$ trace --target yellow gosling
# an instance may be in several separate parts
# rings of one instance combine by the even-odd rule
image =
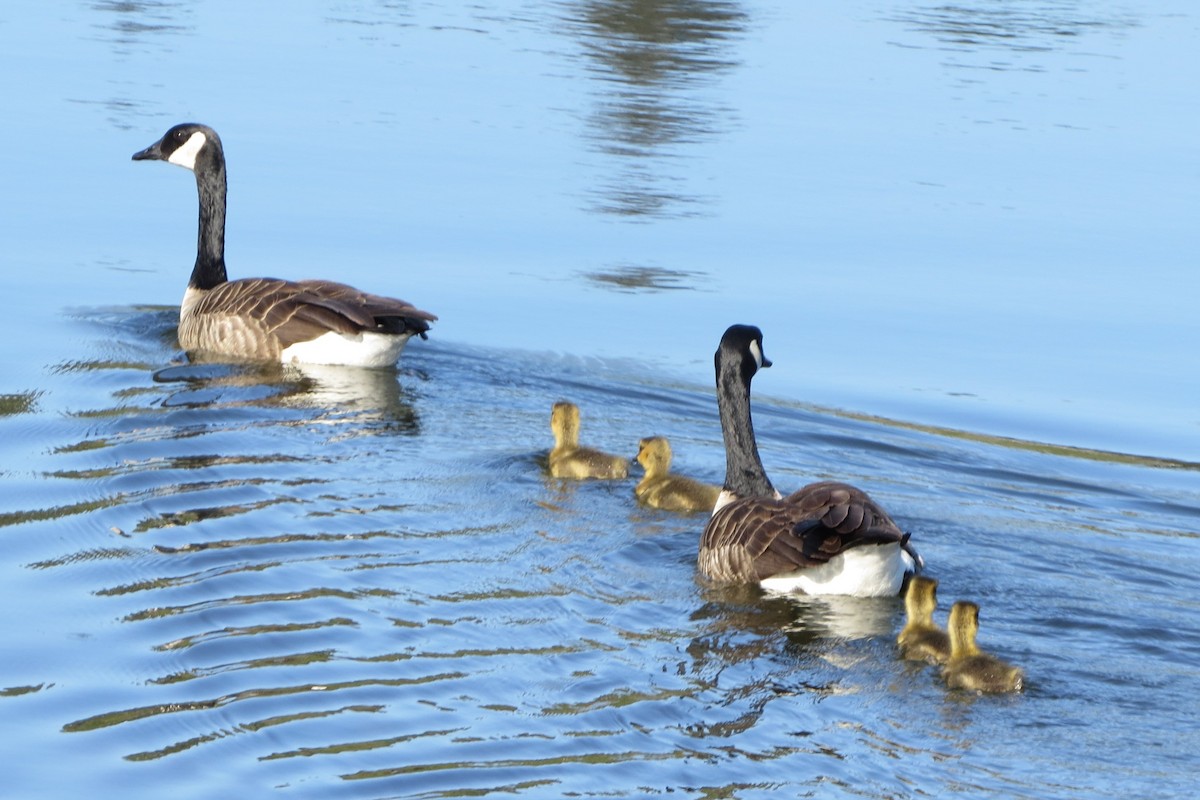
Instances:
[[[910,579],[905,597],[907,620],[897,639],[902,656],[907,660],[926,661],[933,664],[945,664],[950,658],[951,645],[948,634],[934,623],[932,615],[936,607],[936,597],[937,581],[931,578],[915,576]]]
[[[687,477],[669,474],[672,452],[667,438],[657,436],[640,439],[637,461],[644,468],[644,476],[634,489],[635,495],[640,502],[658,509],[687,513],[712,512],[721,489],[717,486],[705,484]]]
[[[981,651],[976,644],[979,608],[976,604],[960,600],[952,606],[949,619],[949,631],[951,646],[950,659],[943,668],[943,676],[950,688],[960,688],[982,692],[1010,692],[1021,691],[1023,684],[1023,671]]]
[[[579,445],[580,413],[577,406],[568,402],[556,402],[553,407],[551,418],[551,429],[555,438],[555,445],[549,455],[549,470],[552,477],[575,479],[597,478],[604,479],[623,479],[628,476],[629,460]]]

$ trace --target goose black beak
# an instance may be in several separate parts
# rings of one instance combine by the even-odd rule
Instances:
[[[768,368],[772,366],[772,362],[763,355],[762,362],[759,368]]]
[[[136,161],[141,160],[163,160],[161,148],[161,140],[144,149],[133,154],[132,159]]]

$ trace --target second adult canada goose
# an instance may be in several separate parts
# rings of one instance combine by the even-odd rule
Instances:
[[[702,483],[687,477],[669,474],[672,453],[668,439],[656,436],[640,439],[637,460],[644,470],[644,476],[635,487],[634,492],[639,501],[658,509],[691,513],[702,511],[709,512],[713,509],[720,491],[718,487]]]
[[[160,140],[133,155],[133,160],[162,160],[191,170],[195,175],[199,198],[199,227],[197,257],[180,310],[179,341],[184,350],[206,356],[239,360],[380,367],[393,365],[411,335],[424,336],[435,316],[399,299],[368,294],[341,283],[323,280],[290,281],[268,278],[228,280],[224,258],[224,238],[227,184],[222,142],[212,127],[187,122],[170,128]]]
[[[717,397],[727,461],[725,482],[718,503],[702,534],[698,559],[699,570],[716,581],[731,583],[757,582],[771,591],[862,596],[895,596],[900,590],[905,576],[915,571],[920,562],[905,533],[862,491],[845,483],[823,482],[809,484],[784,499],[767,478],[758,452],[750,412],[750,385],[758,370],[772,365],[762,351],[762,332],[755,326],[735,325],[725,331],[715,355]]]
[[[572,403],[561,401],[554,404],[551,417],[551,427],[556,444],[549,454],[548,462],[551,476],[557,478],[585,479],[589,478],[622,479],[628,477],[628,461],[624,458],[579,445],[580,413],[578,407]]]
[[[934,623],[932,615],[936,607],[936,597],[937,581],[923,576],[913,576],[909,581],[905,596],[907,622],[896,639],[903,657],[910,660],[926,661],[935,664],[944,664],[950,657],[950,642],[948,634]]]
[[[975,603],[960,600],[951,607],[948,626],[951,646],[950,658],[943,668],[943,676],[950,687],[985,692],[1013,692],[1022,690],[1024,676],[1022,670],[981,651],[976,644],[979,608]]]

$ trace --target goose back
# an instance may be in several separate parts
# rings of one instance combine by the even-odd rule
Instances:
[[[813,483],[784,498],[752,497],[736,500],[718,509],[708,521],[701,538],[699,566],[706,575],[720,582],[753,582],[809,568],[821,567],[850,549],[870,545],[899,545],[907,541],[907,537],[884,511],[862,491],[850,485],[834,482]]]
[[[401,300],[365,293],[345,284],[319,280],[291,281],[269,278],[250,278],[221,283],[208,291],[189,287],[180,309],[179,343],[186,351],[208,352],[250,360],[301,361],[311,363],[358,363],[363,366],[384,366],[394,362],[410,335],[425,335],[434,316]],[[346,347],[325,346],[329,358],[301,357],[303,345],[316,342],[326,337]]]

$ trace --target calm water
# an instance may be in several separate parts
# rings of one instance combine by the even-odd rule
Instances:
[[[4,146],[7,298],[0,385],[0,768],[9,797],[422,797],[504,796],[865,797],[1191,797],[1200,693],[1200,443],[1194,154],[1196,16],[1188,4],[1042,3],[558,3],[294,3],[285,17],[238,3],[9,3],[0,13],[7,106]],[[718,482],[723,466],[710,357],[726,324],[757,322],[776,366],[757,379],[756,421],[765,464],[781,489],[832,476],[867,487],[917,539],[946,605],[961,597],[981,603],[983,644],[1027,669],[1026,693],[991,699],[946,692],[932,672],[895,659],[900,602],[768,598],[698,583],[692,564],[702,519],[638,509],[628,483],[558,484],[541,474],[552,401],[578,401],[588,441],[632,456],[642,435],[668,435],[681,471]],[[398,371],[291,370],[187,364],[174,345],[175,308],[192,258],[196,204],[190,175],[128,158],[181,119],[205,120],[222,132],[230,162],[230,272],[333,277],[407,298],[442,315],[433,338],[410,345]]]

